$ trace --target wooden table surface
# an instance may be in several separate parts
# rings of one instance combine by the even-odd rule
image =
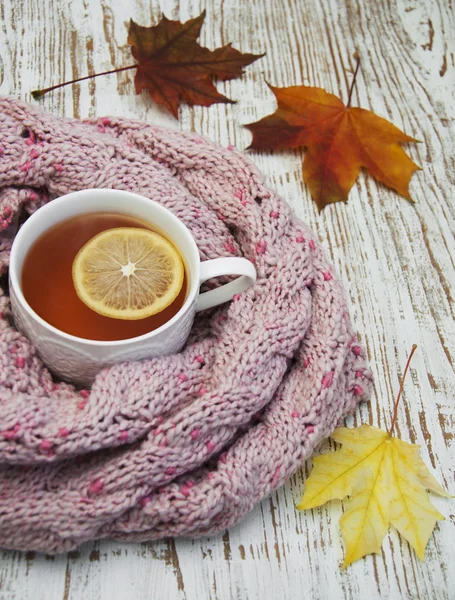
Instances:
[[[241,126],[274,111],[275,102],[263,79],[279,86],[303,84],[320,86],[346,99],[354,64],[353,52],[358,51],[362,63],[352,103],[374,111],[423,142],[406,150],[423,169],[413,177],[410,188],[414,205],[362,174],[350,194],[349,203],[330,206],[319,215],[302,180],[302,152],[250,153],[272,185],[316,231],[347,287],[353,317],[375,374],[375,392],[370,404],[361,406],[348,424],[370,423],[384,428],[390,420],[392,404],[411,344],[419,344],[399,414],[397,434],[404,440],[421,444],[423,458],[442,484],[455,495],[454,470],[455,428],[454,221],[454,16],[452,0],[137,0],[4,0],[0,5],[0,57],[4,73],[0,92],[31,101],[31,89],[132,63],[125,28],[131,17],[145,26],[157,22],[162,11],[170,18],[189,19],[208,9],[200,41],[211,48],[231,41],[239,50],[268,53],[251,66],[242,78],[217,86],[238,104],[181,108],[179,124],[144,95],[134,95],[132,71],[93,80],[50,93],[40,104],[54,114],[70,116],[122,115],[202,133],[223,144],[246,148],[251,134]],[[299,514],[294,507],[302,494],[310,462],[284,486],[254,509],[241,524],[212,538],[168,540],[141,544],[121,544],[108,541],[88,543],[76,551],[54,557],[31,553],[0,551],[0,596],[1,600],[138,599],[295,599],[402,598],[455,599],[455,501],[431,498],[446,519],[437,525],[427,547],[424,564],[393,529],[387,536],[380,554],[361,560],[342,573],[343,544],[339,526],[341,502]]]

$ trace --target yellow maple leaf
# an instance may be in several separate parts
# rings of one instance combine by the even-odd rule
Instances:
[[[426,545],[437,521],[445,519],[431,504],[426,490],[430,490],[442,496],[450,497],[430,473],[419,455],[419,446],[402,441],[390,435],[397,415],[395,411],[389,433],[367,424],[353,429],[337,428],[330,437],[342,444],[342,449],[313,458],[314,468],[306,484],[304,496],[297,508],[301,510],[317,507],[332,499],[342,500],[348,496],[340,523],[346,545],[346,552],[343,568],[369,553],[379,553],[385,535],[390,525],[394,526],[415,550],[419,558],[423,560]],[[404,381],[404,376],[396,404],[397,408]],[[405,375],[410,362],[411,354],[405,371]]]

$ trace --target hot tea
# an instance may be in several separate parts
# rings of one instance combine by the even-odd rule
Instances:
[[[173,302],[164,310],[146,318],[135,320],[125,320],[103,316],[90,308],[79,298],[74,285],[72,271],[75,258],[83,246],[96,235],[111,229],[124,227],[153,230],[152,226],[127,215],[101,212],[79,215],[60,223],[43,234],[30,249],[25,258],[22,270],[22,288],[25,298],[33,310],[47,322],[62,331],[78,337],[94,340],[107,341],[122,340],[142,335],[156,329],[171,319],[184,304],[187,290],[187,278],[185,273],[182,288]]]

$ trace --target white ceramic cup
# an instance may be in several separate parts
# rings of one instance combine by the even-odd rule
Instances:
[[[69,194],[54,200],[31,215],[17,234],[12,246],[9,270],[10,294],[12,310],[16,325],[34,344],[46,365],[57,375],[67,380],[84,385],[90,384],[101,369],[119,362],[145,359],[178,352],[187,340],[196,312],[224,303],[253,284],[256,279],[256,269],[250,261],[239,257],[221,258],[201,262],[196,244],[189,230],[174,214],[156,202],[136,194],[118,190],[104,189],[88,189]],[[63,332],[43,320],[29,305],[22,292],[21,273],[25,257],[33,244],[45,231],[59,223],[74,216],[94,212],[108,212],[127,215],[147,222],[163,234],[176,246],[184,260],[188,277],[187,295],[184,304],[177,314],[159,328],[141,336],[117,341],[98,341],[81,338]],[[207,280],[222,275],[241,275],[237,279],[218,288],[204,293],[199,293],[199,286]]]

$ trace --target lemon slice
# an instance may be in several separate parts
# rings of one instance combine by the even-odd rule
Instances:
[[[107,230],[95,236],[80,249],[73,263],[72,276],[77,295],[87,306],[100,315],[118,319],[131,320],[143,319],[161,311],[170,305],[178,295],[183,285],[184,271],[182,260],[173,245],[162,236],[150,230],[124,227]]]

